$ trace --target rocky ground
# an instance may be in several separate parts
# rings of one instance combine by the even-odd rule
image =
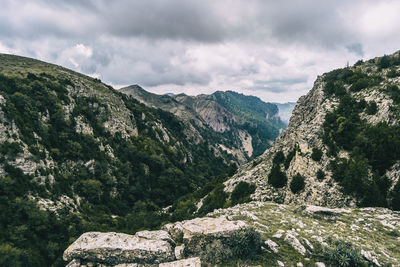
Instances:
[[[336,240],[345,240],[352,243],[354,247],[360,250],[361,255],[369,261],[372,266],[400,266],[400,212],[396,212],[382,208],[362,208],[352,209],[348,208],[332,209],[316,206],[300,206],[277,204],[269,202],[252,202],[225,209],[218,210],[209,215],[216,216],[224,215],[231,220],[243,220],[260,232],[269,247],[265,256],[263,266],[318,266],[317,262],[322,258],[318,254],[321,247],[329,247]]]
[[[382,208],[330,208],[315,206],[299,206],[279,204],[268,202],[252,202],[225,209],[216,210],[206,217],[165,225],[162,230],[137,232],[134,236],[115,233],[103,233],[93,232],[84,234],[65,251],[64,259],[72,262],[68,267],[79,266],[190,266],[196,267],[205,266],[337,266],[331,262],[327,251],[332,250],[337,242],[346,241],[358,254],[362,263],[371,266],[400,266],[400,213]],[[241,260],[234,257],[235,253],[230,245],[234,236],[244,229],[252,229],[261,234],[262,248],[258,256],[252,259]]]

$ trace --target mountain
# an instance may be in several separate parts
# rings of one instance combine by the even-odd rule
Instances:
[[[234,154],[242,164],[249,158],[261,155],[270,145],[275,140],[279,133],[285,126],[278,116],[278,109],[276,105],[269,103],[265,103],[258,98],[253,96],[247,96],[231,91],[222,92],[218,91],[210,95],[189,96],[184,94],[174,95],[159,95],[148,92],[139,86],[135,85],[120,89],[120,91],[133,97],[146,105],[171,112],[185,121],[189,128],[211,129],[219,136],[226,141],[219,145],[230,154]]]
[[[296,104],[295,102],[288,102],[286,103],[272,103],[275,104],[278,108],[279,112],[279,116],[283,122],[287,123],[288,125],[289,121],[289,120],[292,114],[292,112]]]
[[[199,196],[206,195],[216,182],[226,180],[228,170],[232,173],[237,165],[246,161],[249,155],[240,157],[226,152],[230,146],[228,134],[222,135],[204,125],[202,119],[196,119],[197,123],[190,122],[191,117],[184,119],[162,109],[145,106],[130,96],[121,93],[98,80],[55,65],[24,57],[0,54],[0,225],[2,230],[0,236],[0,266],[66,266],[60,256],[68,244],[82,233],[90,230],[135,232],[140,229],[158,227],[162,222],[171,221],[170,215],[161,210],[172,204],[180,197],[196,191]],[[254,123],[240,118],[240,124],[244,130],[237,130],[245,140],[248,129],[254,129]],[[192,210],[192,205],[178,211],[181,217]],[[185,105],[166,95],[168,101],[176,102],[177,109]],[[277,130],[268,137],[272,140],[277,134]],[[192,117],[192,112],[182,111]],[[254,136],[262,135],[255,130]]]
[[[300,99],[294,109],[288,128],[264,154],[241,167],[227,181],[220,181],[206,194],[192,193],[181,198],[167,211],[176,213],[192,206],[193,216],[187,216],[184,220],[164,225],[161,229],[154,231],[140,231],[131,236],[117,233],[87,232],[77,239],[64,253],[64,258],[77,266],[104,264],[111,266],[118,264],[152,266],[278,266],[399,266],[400,258],[400,88],[400,51],[392,55],[358,62],[354,66],[335,70],[318,77],[311,91]]]
[[[359,61],[354,66],[335,70],[318,77],[312,89],[307,95],[300,98],[293,112],[288,128],[276,141],[273,147],[266,151],[261,157],[246,165],[231,179],[225,183],[225,190],[231,191],[237,182],[246,181],[255,185],[256,189],[253,198],[264,201],[271,200],[280,203],[310,204],[335,207],[346,206],[381,206],[400,211],[400,128],[399,124],[400,114],[400,51],[392,55],[373,59],[364,62]]]

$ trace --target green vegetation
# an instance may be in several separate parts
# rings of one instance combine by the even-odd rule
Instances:
[[[231,203],[232,206],[238,204],[249,202],[251,200],[250,197],[251,194],[255,192],[256,186],[243,181],[240,181],[236,186],[232,192],[230,197]]]
[[[321,169],[320,168],[317,172],[316,176],[319,181],[321,181],[325,179],[325,172]]]
[[[342,241],[344,240],[340,240],[334,242],[332,247],[328,247],[324,249],[324,258],[328,261],[326,262],[334,266],[347,266],[362,267],[368,265],[368,262],[364,260],[360,253],[360,251],[353,246],[350,242]]]
[[[305,186],[304,177],[301,175],[297,173],[292,179],[290,184],[290,188],[292,192],[292,193],[296,194],[301,191],[304,190]]]
[[[273,166],[269,175],[268,176],[268,183],[272,185],[273,187],[277,188],[281,188],[287,185],[287,177],[285,173],[281,171],[280,166],[278,165],[273,165]]]
[[[311,157],[314,161],[319,162],[321,160],[323,153],[319,148],[313,148],[312,151]]]
[[[258,97],[248,96],[231,91],[222,92],[218,91],[209,96],[214,99],[220,104],[233,114],[243,119],[247,122],[243,125],[236,125],[237,128],[248,131],[252,137],[253,153],[253,157],[256,157],[262,154],[268,147],[268,140],[274,140],[279,134],[279,129],[285,128],[285,124],[278,119],[274,118],[274,116],[278,111],[278,107],[274,104],[262,102]],[[229,136],[229,132],[225,134]]]
[[[339,100],[339,104],[335,110],[326,114],[324,125],[323,141],[328,146],[328,156],[334,157],[330,166],[334,179],[342,186],[345,193],[356,196],[360,204],[366,206],[378,206],[393,207],[387,200],[390,183],[384,175],[390,166],[400,159],[400,127],[396,125],[388,125],[385,121],[372,126],[360,118],[360,113],[364,112],[369,115],[374,115],[377,111],[377,104],[373,101],[367,103],[363,100],[357,100],[349,94],[338,93],[332,89],[342,84],[349,84],[351,91],[358,91],[379,85],[382,80],[381,76],[373,74],[364,74],[359,69],[353,70],[347,68],[333,71],[327,74],[324,79],[329,88],[325,88],[326,93],[336,96]],[[379,89],[390,95],[396,104],[400,104],[400,91],[397,86],[390,84]],[[394,58],[386,56],[379,60],[379,68],[387,68],[398,63],[398,57]],[[350,159],[338,158],[337,153],[342,148],[350,153]]]
[[[214,180],[221,182],[229,167],[221,158],[217,158],[206,141],[194,145],[185,137],[183,124],[170,113],[146,107],[130,97],[119,93],[95,80],[52,65],[38,62],[34,63],[27,59],[14,59],[8,62],[1,55],[2,64],[0,68],[4,74],[0,74],[0,93],[6,100],[2,108],[9,122],[13,121],[19,130],[18,136],[7,136],[11,140],[0,145],[0,162],[7,174],[0,178],[0,226],[2,230],[0,236],[0,266],[66,266],[61,257],[63,252],[71,242],[87,231],[113,231],[133,233],[139,230],[159,227],[162,223],[190,217],[195,209],[192,198],[207,194],[214,186],[208,183]],[[20,141],[24,142],[36,161],[54,162],[54,167],[38,170],[36,174],[26,175],[9,164],[23,150]],[[137,127],[138,135],[125,136],[120,132],[112,133],[104,126],[112,117],[114,112],[109,103],[118,105],[132,114],[126,123],[131,123]],[[61,196],[71,199],[80,198],[79,206],[75,208],[59,208],[54,212],[41,209],[31,197],[48,199],[57,203]],[[202,212],[224,203],[228,197],[216,189]],[[161,212],[162,208],[174,203],[178,198],[180,202],[171,216]],[[81,87],[83,82],[88,94],[73,94],[68,88]],[[93,130],[93,134],[76,131],[81,122]],[[156,125],[162,125],[169,135],[169,142],[161,139],[162,134]],[[7,64],[15,66],[19,72],[8,74]],[[45,183],[40,184],[33,179],[38,176],[47,177]],[[181,197],[199,190],[204,190],[183,200]],[[26,64],[19,64],[19,60],[26,60]]]
[[[237,232],[232,236],[231,241],[231,248],[234,256],[240,259],[255,259],[262,251],[261,249],[264,243],[261,237],[260,233],[251,228],[247,228],[238,232]]]

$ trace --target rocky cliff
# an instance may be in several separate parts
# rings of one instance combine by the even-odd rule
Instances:
[[[280,203],[310,204],[337,207],[362,205],[366,206],[375,205],[399,209],[399,175],[400,153],[399,127],[400,109],[400,52],[393,55],[358,63],[351,67],[333,71],[318,77],[311,91],[306,95],[300,98],[293,112],[288,128],[276,141],[274,145],[259,158],[241,168],[236,175],[225,183],[225,190],[231,191],[239,181],[246,181],[258,186],[252,198],[260,200],[270,200]],[[371,199],[370,194],[375,195],[376,199]]]

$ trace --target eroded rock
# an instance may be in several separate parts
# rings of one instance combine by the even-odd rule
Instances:
[[[135,235],[130,235],[112,232],[107,233],[95,232],[90,232],[82,234],[76,241],[65,250],[63,257],[65,261],[70,261],[74,259],[81,259],[87,261],[99,262],[108,264],[131,263],[150,263],[148,264],[159,263],[174,260],[174,252],[171,243],[161,238],[165,238],[167,233],[163,231],[162,235],[157,236],[147,233],[140,232]]]
[[[306,249],[300,242],[297,238],[294,232],[289,231],[286,235],[284,241],[288,242],[296,251],[303,255],[307,254],[306,253]]]

